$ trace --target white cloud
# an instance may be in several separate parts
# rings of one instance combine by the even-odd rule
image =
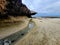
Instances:
[[[23,3],[27,5],[29,9],[34,10],[41,13],[60,13],[60,0],[23,0]]]
[[[58,1],[49,5],[44,8],[42,8],[42,10],[47,12],[48,13],[59,13],[60,11],[60,1]]]

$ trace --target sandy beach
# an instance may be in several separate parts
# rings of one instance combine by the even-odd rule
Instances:
[[[40,19],[36,18],[32,18],[32,20],[35,24],[34,28],[25,36],[21,39],[16,42],[15,45],[60,45],[60,18],[38,18]]]
[[[6,38],[7,37],[13,34],[22,30],[26,28],[28,24],[30,19],[29,19],[22,17],[22,20],[19,16],[19,18],[15,18],[9,21],[9,20],[4,21],[4,23],[2,24],[0,24],[0,39]],[[17,21],[16,22],[16,20],[17,20]]]

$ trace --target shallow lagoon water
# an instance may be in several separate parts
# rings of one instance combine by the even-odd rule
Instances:
[[[24,35],[26,35],[29,31],[30,30],[34,27],[34,22],[31,21],[26,28],[20,31],[13,34],[9,36],[4,38],[5,39],[1,39],[0,43],[1,41],[0,45],[4,45],[2,44],[6,45],[10,45],[15,44],[13,43],[20,39],[24,37]]]

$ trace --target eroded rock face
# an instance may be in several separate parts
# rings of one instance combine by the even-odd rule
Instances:
[[[4,14],[4,10],[6,9],[6,4],[7,4],[6,0],[0,0],[0,13],[3,14]]]
[[[32,13],[31,12],[26,6],[27,5],[22,4],[22,0],[0,0],[0,16],[1,20],[3,17],[4,19],[8,17],[9,16],[24,16],[31,17]]]
[[[0,0],[0,19],[4,19],[2,18],[6,19],[8,16],[7,17],[6,12],[5,9],[6,11],[6,7],[7,1],[6,0]]]

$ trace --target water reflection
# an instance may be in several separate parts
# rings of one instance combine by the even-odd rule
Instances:
[[[0,45],[10,45],[15,43],[13,42],[15,42],[23,37],[28,33],[30,32],[30,29],[31,31],[34,26],[34,23],[32,22],[30,22],[28,26],[24,29],[17,32],[7,37],[6,37],[0,41]]]
[[[29,23],[29,28],[32,29],[34,27],[34,23],[32,22]]]

